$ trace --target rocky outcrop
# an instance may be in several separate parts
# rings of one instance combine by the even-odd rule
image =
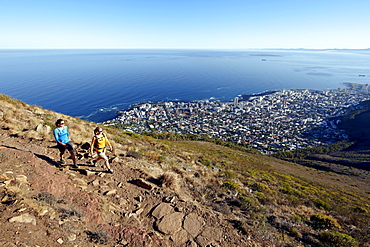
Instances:
[[[215,213],[210,214],[208,209],[180,198],[169,188],[162,188],[154,181],[146,180],[142,170],[143,163],[139,162],[134,158],[121,158],[119,162],[114,163],[116,174],[107,174],[99,167],[92,167],[88,160],[79,161],[80,169],[75,169],[67,165],[60,165],[52,157],[58,157],[58,150],[53,148],[36,150],[40,151],[45,150],[44,154],[23,150],[24,145],[19,145],[15,139],[7,139],[7,146],[0,146],[0,156],[2,161],[0,167],[0,195],[2,215],[0,219],[3,228],[9,230],[4,233],[4,238],[12,239],[17,228],[22,225],[25,233],[17,233],[22,236],[26,236],[26,231],[38,233],[31,239],[25,239],[20,242],[31,246],[38,245],[41,241],[48,245],[70,245],[93,246],[93,244],[117,244],[133,246],[228,246],[223,237],[224,232],[220,227],[222,219]],[[29,143],[28,150],[32,150],[34,144]],[[239,233],[234,230],[235,237]]]

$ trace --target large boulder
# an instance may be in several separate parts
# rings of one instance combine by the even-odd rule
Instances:
[[[43,134],[49,134],[51,131],[51,127],[47,125],[44,125],[41,124],[37,125],[35,129],[38,133]]]

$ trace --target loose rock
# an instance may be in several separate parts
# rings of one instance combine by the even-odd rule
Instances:
[[[106,195],[110,195],[118,193],[117,192],[117,190],[115,189],[108,191],[103,194]]]
[[[191,213],[185,217],[184,222],[184,229],[190,234],[194,237],[195,237],[198,235],[201,230],[203,223],[202,219],[197,215],[193,213]]]
[[[175,212],[175,213],[170,214],[163,217],[157,224],[157,226],[158,230],[165,234],[173,234],[181,230],[183,217],[184,217],[184,214],[179,212]]]
[[[153,216],[158,219],[162,218],[163,216],[168,215],[172,213],[174,213],[174,208],[170,205],[166,203],[160,203],[152,212],[152,216]]]
[[[145,181],[141,179],[137,179],[137,180],[132,181],[133,183],[143,188],[150,190],[153,188],[152,185]]]
[[[51,127],[47,125],[45,125],[40,124],[36,126],[35,130],[40,133],[43,134],[47,134],[51,132]]]
[[[9,222],[28,223],[30,223],[34,225],[36,225],[36,218],[34,216],[30,215],[27,213],[22,215],[14,217],[13,217],[9,219]]]

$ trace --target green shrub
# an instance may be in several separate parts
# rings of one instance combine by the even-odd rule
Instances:
[[[247,173],[252,177],[256,177],[257,176],[257,172],[252,170],[246,170]]]
[[[297,197],[293,195],[288,195],[286,198],[291,206],[297,206],[301,204],[301,200]]]
[[[316,200],[313,200],[314,205],[318,208],[321,209],[327,210],[327,211],[331,210],[331,207],[329,203],[325,201],[318,199],[314,199]]]
[[[164,144],[162,146],[161,144],[161,149],[165,151],[168,151],[170,149],[168,145]]]
[[[257,196],[256,197],[259,201],[260,202],[263,204],[265,204],[269,201],[268,198],[264,193],[256,191],[256,192],[253,193]]]
[[[224,161],[221,161],[221,165],[224,166],[230,166],[230,162],[226,161],[222,160]]]
[[[244,210],[250,209],[253,208],[257,208],[259,206],[259,202],[254,198],[244,196],[240,196],[239,199],[239,200],[241,204],[241,208]]]
[[[319,233],[318,238],[324,245],[326,247],[355,247],[359,246],[358,242],[352,237],[346,234],[338,232],[321,232],[323,233]]]
[[[212,162],[206,157],[202,156],[199,158],[199,162],[204,165],[207,166],[211,166]]]
[[[269,191],[269,187],[265,184],[260,182],[254,182],[256,183],[251,183],[250,185],[251,189],[255,191],[262,192]]]
[[[262,213],[251,213],[250,215],[251,219],[255,220],[254,223],[254,224],[258,224],[260,226],[265,226],[267,221],[266,215]]]
[[[314,228],[321,229],[334,229],[341,228],[340,224],[334,219],[329,216],[321,214],[311,215],[310,219]]]
[[[236,178],[237,174],[235,171],[231,170],[228,170],[224,172],[225,178],[229,179],[233,179]]]
[[[358,213],[364,213],[364,214],[368,213],[368,210],[366,208],[359,206],[358,206],[354,208],[354,211]]]
[[[305,216],[300,216],[302,215],[293,214],[295,215],[291,215],[293,216],[291,217],[293,221],[297,222],[301,222],[302,221],[307,220]]]
[[[281,191],[281,192],[285,194],[292,195],[300,198],[304,198],[305,196],[306,195],[302,192],[298,190],[293,188],[286,187],[279,190]]]
[[[299,231],[297,227],[291,227],[288,229],[288,233],[291,237],[292,236],[296,238],[300,238],[302,237],[302,233]]]
[[[273,183],[277,180],[276,179],[273,175],[269,174],[262,174],[262,181],[264,181],[268,183]]]
[[[225,181],[222,186],[224,188],[228,190],[234,191],[238,191],[239,193],[240,189],[240,186],[234,182],[230,181]]]
[[[124,143],[128,140],[127,139],[120,136],[114,135],[116,136],[113,136],[112,140],[113,140],[117,143]]]
[[[133,132],[125,132],[126,135],[131,136],[131,137],[136,139],[141,140],[141,135],[138,134]]]

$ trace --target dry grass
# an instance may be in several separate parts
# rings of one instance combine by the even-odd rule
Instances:
[[[160,182],[161,186],[169,188],[176,188],[178,179],[177,174],[171,172],[167,172],[163,174],[158,178]]]
[[[311,215],[319,215],[325,220],[326,215],[348,227],[343,227],[342,232],[353,224],[361,234],[365,232],[370,221],[370,198],[363,186],[369,184],[365,181],[360,183],[356,180],[357,187],[353,186],[355,179],[340,175],[321,172],[277,159],[257,154],[248,153],[205,142],[177,141],[156,140],[148,137],[130,133],[125,133],[117,129],[109,127],[104,128],[111,143],[125,149],[126,153],[132,152],[137,158],[147,162],[156,168],[157,173],[148,175],[159,179],[162,186],[170,189],[180,195],[185,194],[191,198],[224,214],[224,218],[237,219],[234,226],[243,233],[263,234],[276,242],[303,242],[318,233],[312,226]],[[34,130],[38,124],[48,125],[53,130],[55,121],[59,118],[65,119],[66,123],[69,127],[72,140],[76,143],[90,142],[96,124],[49,111],[36,106],[28,106],[4,96],[0,95],[0,114],[2,128],[8,128],[14,134],[23,138],[40,138],[53,141],[52,133],[40,133]],[[91,241],[98,243],[104,236],[103,232],[91,232]]]
[[[5,95],[0,94],[0,112],[2,112],[2,128],[9,129],[14,135],[22,138],[41,139],[52,141],[54,140],[52,131],[55,127],[55,123],[57,119],[64,119],[69,129],[72,141],[76,143],[80,143],[89,142],[94,135],[93,130],[97,125],[97,124],[87,121],[82,121],[72,117],[41,108],[37,106],[30,106],[20,101],[11,98]],[[36,131],[36,127],[40,124],[48,126],[52,129],[47,133],[41,133]],[[113,145],[115,141],[110,138],[110,134],[107,135]]]

